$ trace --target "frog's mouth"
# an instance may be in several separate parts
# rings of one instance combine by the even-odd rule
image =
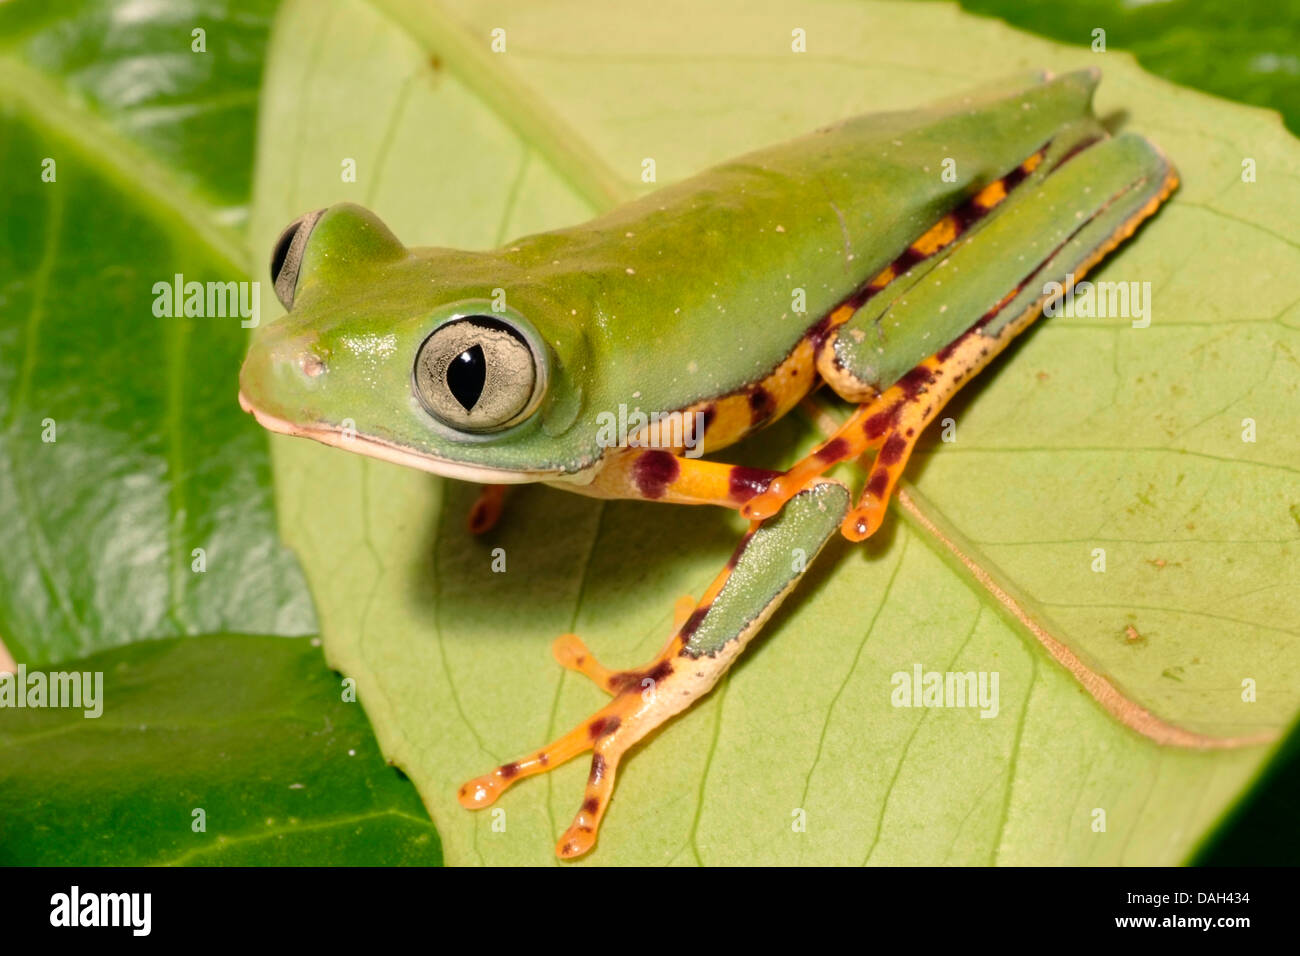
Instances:
[[[558,470],[511,470],[459,462],[421,453],[405,447],[332,426],[301,424],[282,419],[257,407],[241,390],[238,396],[241,408],[252,415],[259,425],[272,432],[297,437],[308,438],[328,446],[450,478],[484,484],[515,484],[574,479]]]

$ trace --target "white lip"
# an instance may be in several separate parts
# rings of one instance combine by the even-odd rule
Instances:
[[[296,424],[274,416],[256,407],[241,390],[239,394],[240,407],[251,414],[261,426],[272,432],[311,439],[326,445],[445,477],[485,484],[517,484],[559,479],[565,477],[560,471],[526,471],[499,469],[474,465],[421,455],[399,447],[359,435],[345,435],[340,428]]]

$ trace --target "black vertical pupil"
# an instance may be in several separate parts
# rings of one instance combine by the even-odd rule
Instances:
[[[447,385],[452,394],[467,412],[473,408],[481,395],[486,377],[486,364],[482,346],[477,344],[463,352],[452,361],[447,369]]]

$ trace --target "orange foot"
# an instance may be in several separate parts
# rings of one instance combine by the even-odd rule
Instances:
[[[683,644],[679,631],[698,606],[691,597],[683,597],[674,607],[674,635],[662,651],[643,669],[613,671],[600,664],[576,634],[564,634],[553,643],[553,653],[560,665],[583,674],[613,696],[613,700],[571,731],[541,749],[463,784],[458,793],[459,803],[468,809],[486,808],[518,780],[550,770],[588,750],[594,751],[583,801],[573,821],[557,843],[556,854],[564,860],[583,855],[595,846],[599,827],[612,795],[618,763],[630,748],[654,728],[682,710],[713,683],[700,688],[700,671],[686,667],[680,654]]]

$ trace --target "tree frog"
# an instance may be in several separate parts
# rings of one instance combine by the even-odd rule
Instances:
[[[592,750],[590,773],[575,818],[556,846],[563,859],[591,850],[628,748],[709,691],[797,583],[807,566],[836,530],[855,542],[875,533],[919,435],[950,398],[1040,315],[1051,283],[1064,290],[1131,234],[1177,188],[1177,172],[1154,145],[1135,133],[1112,135],[1092,116],[1091,100],[1100,74],[1090,71],[1022,75],[927,108],[855,117],[781,145],[762,149],[625,204],[584,224],[522,238],[489,252],[407,247],[371,212],[347,202],[305,215],[285,229],[273,252],[270,275],[287,314],[259,330],[240,374],[240,403],[266,428],[486,486],[470,516],[471,530],[483,532],[497,519],[504,485],[537,481],[582,495],[735,508],[751,522],[730,559],[699,600],[678,602],[673,632],[660,654],[640,667],[615,671],[600,664],[574,634],[557,639],[554,656],[610,693],[609,703],[561,738],[466,783],[458,796],[465,808],[484,808],[517,782]],[[781,474],[704,458],[782,416],[821,384],[854,406],[841,428]],[[874,451],[858,500],[826,471]],[[620,413],[631,429],[607,427]]]

